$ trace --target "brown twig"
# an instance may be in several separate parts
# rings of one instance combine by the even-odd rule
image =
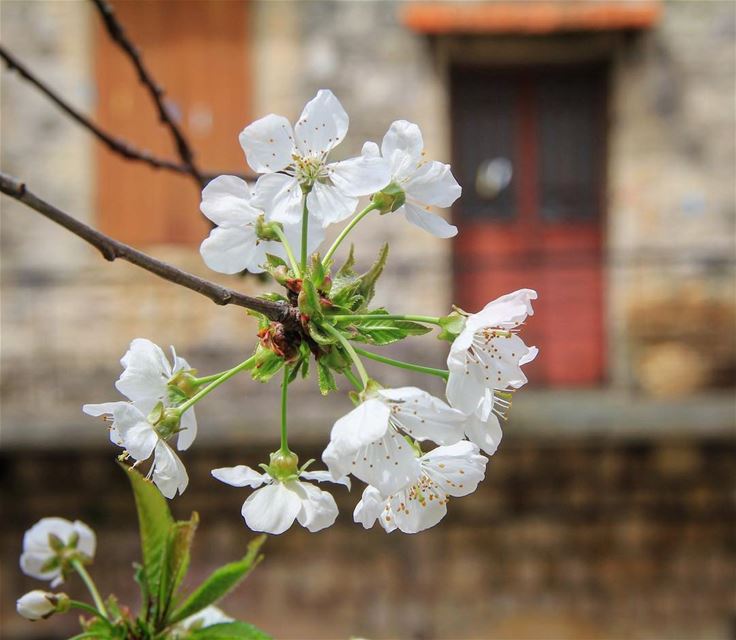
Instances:
[[[169,130],[175,142],[178,154],[182,162],[189,172],[201,187],[208,182],[195,165],[193,153],[184,135],[169,111],[164,101],[164,91],[155,81],[144,65],[139,51],[132,43],[106,0],[92,0],[99,12],[108,33],[114,42],[118,44],[131,61],[135,67],[141,82],[147,89],[158,110],[160,120]]]
[[[184,174],[190,174],[190,170],[182,164],[155,157],[150,152],[138,149],[124,140],[114,137],[103,130],[88,118],[71,106],[21,63],[9,52],[0,45],[0,55],[9,70],[17,72],[21,77],[39,90],[53,102],[65,113],[82,126],[87,129],[110,149],[130,160],[145,162],[156,169],[165,169]]]
[[[26,205],[79,237],[99,250],[105,260],[112,261],[119,258],[140,267],[168,281],[200,293],[219,305],[236,305],[256,311],[275,321],[283,323],[285,327],[294,330],[300,330],[299,320],[292,307],[286,304],[255,298],[221,286],[184,271],[148,255],[130,246],[115,240],[80,221],[40,198],[26,188],[24,183],[0,171],[0,191]]]

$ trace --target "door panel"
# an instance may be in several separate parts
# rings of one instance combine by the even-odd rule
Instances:
[[[604,352],[602,271],[605,146],[606,69],[602,65],[570,68],[494,70],[483,68],[455,68],[452,77],[454,164],[464,192],[453,213],[461,231],[455,242],[455,287],[460,306],[475,312],[493,298],[518,288],[531,287],[539,292],[535,315],[524,329],[526,342],[540,346],[541,357],[528,367],[530,380],[552,386],[575,386],[601,383],[604,372]]]

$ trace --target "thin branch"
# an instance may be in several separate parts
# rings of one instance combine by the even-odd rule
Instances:
[[[150,152],[138,149],[124,140],[110,135],[60,97],[42,81],[38,78],[9,52],[0,45],[0,57],[5,63],[9,71],[15,71],[24,79],[37,88],[61,109],[65,113],[82,126],[87,129],[110,149],[130,160],[139,161],[146,163],[157,169],[166,169],[184,174],[189,174],[189,169],[181,164],[155,157]]]
[[[25,184],[6,174],[0,172],[0,191],[26,205],[84,240],[99,250],[105,260],[112,261],[119,258],[140,267],[166,280],[197,292],[219,305],[234,305],[247,308],[263,314],[272,320],[284,323],[291,328],[297,328],[301,325],[288,305],[252,297],[226,288],[179,269],[144,253],[130,246],[115,240],[80,221],[40,198],[26,188]]]
[[[169,130],[175,142],[178,154],[188,171],[202,187],[207,182],[194,163],[193,153],[183,133],[174,120],[164,101],[164,91],[155,81],[144,65],[139,51],[131,42],[120,23],[117,19],[113,10],[106,0],[92,0],[99,12],[108,33],[130,59],[137,71],[140,81],[147,89],[158,110],[160,120]]]

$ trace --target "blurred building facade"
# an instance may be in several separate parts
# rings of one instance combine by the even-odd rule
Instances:
[[[454,241],[440,241],[391,216],[363,222],[356,248],[359,262],[366,265],[389,238],[392,252],[377,298],[394,312],[444,314],[454,302],[472,311],[514,287],[533,287],[541,296],[525,331],[542,353],[529,369],[530,387],[518,395],[502,448],[489,465],[488,479],[476,496],[455,502],[447,522],[436,531],[408,539],[365,533],[349,524],[350,497],[336,529],[313,539],[297,534],[269,542],[275,555],[258,570],[270,596],[261,598],[256,584],[230,606],[285,637],[338,637],[354,632],[379,637],[730,637],[735,569],[733,541],[736,204],[735,173],[736,10],[732,2],[250,2],[114,2],[116,9],[168,96],[207,171],[246,171],[236,136],[246,123],[271,111],[293,118],[318,88],[332,88],[351,116],[350,132],[339,153],[354,156],[366,139],[378,141],[393,120],[403,118],[420,124],[429,157],[450,161],[465,192],[449,215],[461,232]],[[112,455],[103,428],[81,416],[80,404],[113,399],[119,358],[136,335],[172,345],[201,371],[218,371],[242,359],[254,342],[254,323],[238,309],[222,308],[124,264],[107,264],[92,250],[22,205],[2,199],[2,454],[13,518],[4,536],[3,584],[25,588],[14,565],[22,531],[42,515],[85,516],[101,528],[101,540],[134,554],[135,542],[121,507],[99,506],[93,483],[104,482],[115,503],[131,505],[123,483],[105,480]],[[2,167],[38,194],[87,222],[198,274],[252,293],[263,288],[256,278],[228,278],[207,272],[196,249],[208,229],[198,213],[199,193],[192,180],[132,163],[111,154],[12,73],[2,72]],[[2,44],[105,128],[158,155],[174,158],[174,149],[123,55],[107,39],[91,6],[79,3],[2,2]],[[277,399],[273,390],[242,379],[202,406],[199,452],[191,452],[193,487],[182,508],[203,511],[200,573],[221,558],[204,552],[218,540],[235,555],[244,539],[235,495],[228,521],[210,507],[217,488],[207,476],[211,466],[252,461],[274,447]],[[313,381],[297,387],[300,422],[292,427],[306,450],[318,455],[332,423],[350,404],[341,396],[320,402]],[[416,338],[390,352],[440,367],[447,347],[431,338]],[[9,637],[44,637],[39,626],[12,619],[8,589],[2,610]],[[437,383],[381,369],[386,385],[417,383],[441,395]],[[352,545],[381,565],[366,587]],[[84,487],[60,488],[58,502],[44,489],[56,474],[70,483],[81,474]],[[300,553],[312,554],[315,582],[288,573],[304,561]],[[340,612],[333,630],[319,632],[330,610]],[[293,580],[311,597],[278,587]],[[104,560],[109,575],[119,558]],[[297,602],[287,621],[280,612]],[[382,584],[395,600],[378,595]],[[342,571],[351,586],[340,589]]]

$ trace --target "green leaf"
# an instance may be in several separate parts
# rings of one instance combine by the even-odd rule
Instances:
[[[325,333],[316,325],[310,322],[307,327],[310,336],[317,344],[325,346],[334,344],[338,342],[337,338],[331,334]]]
[[[269,292],[258,295],[257,298],[275,302],[279,302],[288,303],[288,299],[281,294],[274,292]]]
[[[231,622],[212,625],[189,633],[187,638],[201,640],[236,640],[240,639],[253,640],[272,640],[270,636],[254,626],[248,623],[242,622]]]
[[[276,268],[280,266],[288,266],[285,260],[280,257],[273,254],[267,253],[266,256],[266,266],[272,268]]]
[[[385,243],[379,252],[377,259],[369,270],[359,278],[360,282],[360,287],[359,292],[363,299],[363,305],[365,306],[370,303],[375,294],[375,284],[382,273],[385,266],[388,255],[389,247],[388,243]]]
[[[153,483],[146,479],[136,470],[121,463],[120,465],[127,474],[133,489],[137,510],[139,523],[143,564],[142,576],[145,583],[145,591],[149,597],[160,592],[161,579],[165,561],[169,532],[174,523],[167,501]]]
[[[284,363],[282,358],[269,349],[259,345],[256,350],[256,363],[251,370],[251,375],[253,379],[262,382],[267,382],[280,370]]]
[[[346,277],[358,275],[352,270],[355,264],[354,249],[354,244],[351,243],[347,259],[337,272],[337,277]]]
[[[321,394],[327,396],[329,392],[337,390],[337,386],[333,375],[329,367],[322,359],[317,361],[318,369],[318,382]]]
[[[259,554],[260,549],[266,539],[266,535],[260,535],[248,544],[248,553],[240,560],[223,566],[215,570],[185,601],[171,616],[168,621],[171,624],[178,622],[198,612],[207,606],[215,603],[226,595],[241,582],[254,567],[262,560],[263,556]]]
[[[189,567],[191,547],[199,519],[198,514],[193,512],[190,521],[179,521],[173,524],[169,532],[166,555],[162,573],[161,585],[156,617],[160,621],[165,621],[173,598],[177,591]]]
[[[378,345],[387,345],[401,340],[411,335],[423,335],[431,331],[430,327],[411,321],[380,318],[386,312],[382,310],[374,314],[376,318],[357,320],[350,325],[353,331],[352,340]]]

